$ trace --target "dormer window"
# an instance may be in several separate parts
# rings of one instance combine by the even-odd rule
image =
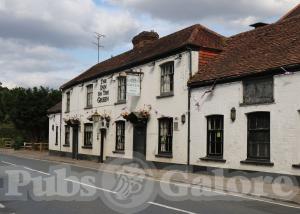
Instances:
[[[161,77],[160,90],[161,96],[168,95],[173,95],[174,91],[174,62],[168,62],[162,65],[161,66]]]

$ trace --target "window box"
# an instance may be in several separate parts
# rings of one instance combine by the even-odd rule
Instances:
[[[173,97],[174,95],[174,93],[172,92],[168,92],[170,93],[163,93],[160,95],[156,97],[158,99],[170,97]]]
[[[268,105],[275,104],[275,100],[273,100],[275,99],[271,100],[267,102],[260,102],[246,103],[244,102],[239,104],[240,107],[246,106],[257,105]]]
[[[92,109],[94,107],[92,106],[87,106],[83,109],[87,110],[88,109]]]
[[[270,167],[274,166],[274,163],[269,161],[269,160],[252,159],[251,159],[247,159],[239,162],[242,164],[252,165],[265,166],[270,166]]]
[[[120,151],[116,150],[112,152],[115,154],[125,154],[125,151],[119,150]]]
[[[293,168],[300,169],[300,164],[293,164],[292,166]]]
[[[70,147],[70,145],[66,144],[64,144],[63,147]]]
[[[226,161],[226,160],[222,158],[224,157],[220,157],[214,156],[216,157],[212,156],[208,156],[206,157],[200,158],[201,161],[214,162],[218,162],[225,163]]]
[[[163,153],[155,155],[155,157],[162,158],[173,158],[173,155],[170,153]]]
[[[113,104],[116,105],[126,104],[126,100],[122,100],[118,101],[115,103]]]
[[[84,149],[92,149],[94,147],[91,145],[85,145],[81,147]]]

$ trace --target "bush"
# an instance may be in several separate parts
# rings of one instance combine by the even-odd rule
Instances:
[[[1,137],[0,139],[0,148],[4,148],[5,147],[5,143]]]
[[[24,141],[22,137],[16,137],[15,142],[14,141],[13,146],[14,150],[18,150],[24,145]]]

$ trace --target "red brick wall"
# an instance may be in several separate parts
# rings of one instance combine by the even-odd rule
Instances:
[[[199,68],[202,65],[208,64],[210,60],[216,57],[216,56],[220,53],[216,51],[204,50],[200,50],[199,53]]]

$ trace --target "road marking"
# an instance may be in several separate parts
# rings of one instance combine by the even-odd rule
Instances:
[[[17,165],[9,162],[3,161],[0,162],[13,166],[17,166]]]
[[[31,171],[38,172],[45,175],[51,175],[51,174],[41,171],[37,170],[27,167],[24,166],[23,168]]]
[[[300,209],[300,206],[295,206],[278,202],[276,202],[271,199],[261,199],[250,196],[244,196],[238,193],[232,193],[222,190],[218,190],[210,188],[204,187],[196,187],[195,185],[187,184],[186,185],[191,185],[190,188],[195,188],[203,190],[203,191],[212,192],[222,195],[227,195],[235,197],[242,198],[250,200],[263,202],[266,203],[273,204],[277,205],[291,208]],[[75,167],[97,171],[104,172],[111,174],[115,174],[116,173],[111,171],[105,170],[101,170],[90,167],[84,166],[79,166],[75,164],[71,163],[66,163],[58,161],[52,160],[43,160],[35,158],[30,158],[26,157],[26,158],[23,157],[23,159],[27,159],[38,161],[41,161],[51,163],[55,163],[73,166]],[[167,183],[175,185],[185,185],[178,182],[174,182],[164,181],[148,177],[145,177],[145,179],[154,181],[158,182]],[[134,177],[137,175],[132,175],[128,173],[122,173],[118,172],[119,174],[123,174],[129,176]],[[3,161],[1,162],[5,163],[16,166],[17,165],[7,162]],[[16,157],[22,159],[22,157],[15,156],[11,155],[7,155],[10,156]],[[112,192],[115,193],[117,192]]]
[[[6,207],[4,205],[0,203],[0,208],[3,209]]]
[[[63,180],[67,181],[79,184],[85,186],[97,189],[98,190],[99,190],[115,194],[117,194],[117,192],[102,188],[88,184],[83,183],[78,181],[70,180],[72,179],[65,179]]]
[[[175,210],[173,211],[178,211],[184,213],[192,214],[196,214],[196,213],[188,211],[181,209],[180,209],[173,207],[157,203],[153,202],[147,202],[150,204],[161,207],[168,209]]]

